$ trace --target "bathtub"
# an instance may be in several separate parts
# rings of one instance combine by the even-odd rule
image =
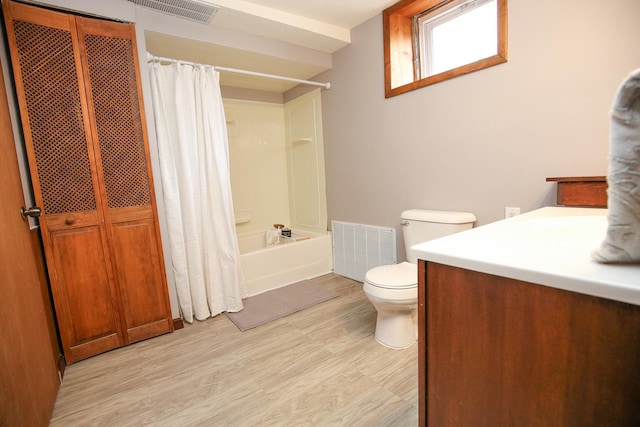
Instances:
[[[331,234],[318,234],[293,230],[293,237],[297,240],[278,245],[265,245],[266,240],[265,232],[246,235],[238,237],[240,256],[246,286],[249,297],[293,283],[327,274],[332,271],[332,249]]]

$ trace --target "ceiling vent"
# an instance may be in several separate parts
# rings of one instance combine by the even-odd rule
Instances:
[[[182,17],[204,23],[209,23],[214,15],[218,11],[219,7],[212,4],[191,0],[127,0],[130,2],[145,7],[153,9],[169,14]]]

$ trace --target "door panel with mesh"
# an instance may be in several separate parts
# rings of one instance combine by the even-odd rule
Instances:
[[[44,212],[50,214],[96,210],[96,206],[79,89],[72,37],[71,32],[23,21],[14,21],[13,25],[20,62],[20,72],[28,115],[30,138],[33,148]]]
[[[94,118],[99,147],[100,162],[109,212],[107,223],[110,230],[110,243],[116,267],[117,282],[121,299],[121,311],[124,323],[124,338],[127,343],[144,339],[171,331],[173,327],[171,317],[158,226],[152,206],[152,181],[148,150],[143,122],[143,108],[139,93],[133,26],[81,18],[78,25],[79,37],[86,55],[85,73],[88,91],[91,95],[90,112]]]
[[[86,33],[84,39],[89,75],[90,88],[92,96],[105,186],[109,208],[119,208],[135,206],[147,206],[151,204],[147,164],[139,103],[137,96],[137,84],[131,40]]]

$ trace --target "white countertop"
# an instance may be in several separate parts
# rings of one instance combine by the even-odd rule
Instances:
[[[419,259],[543,285],[632,304],[640,306],[640,264],[601,264],[592,260],[590,255],[600,244],[604,238],[607,227],[607,209],[589,208],[546,207],[514,217],[441,238],[415,245],[411,248]]]

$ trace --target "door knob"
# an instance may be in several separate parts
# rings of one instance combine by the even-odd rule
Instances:
[[[20,211],[21,215],[23,219],[26,219],[27,217],[31,217],[35,218],[40,217],[42,213],[41,208],[37,207],[31,207],[27,209],[21,206]]]

